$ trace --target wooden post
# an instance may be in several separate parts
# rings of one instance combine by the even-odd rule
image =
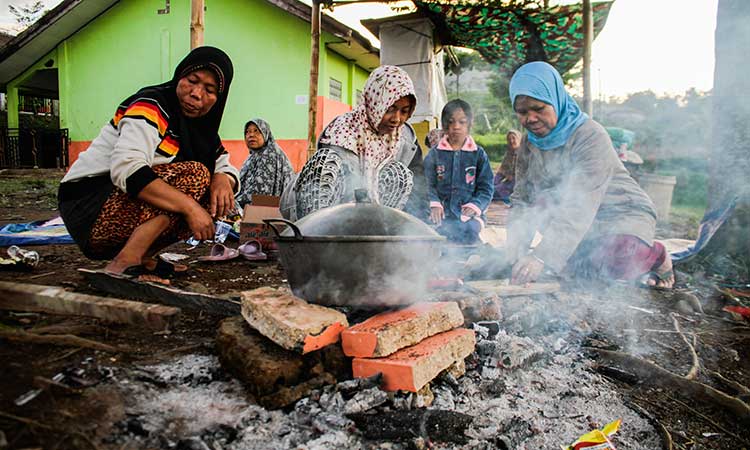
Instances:
[[[191,50],[204,45],[204,36],[205,0],[191,0],[191,13],[190,36],[190,46]]]
[[[316,150],[316,138],[315,133],[316,129],[319,63],[320,31],[320,18],[321,13],[320,6],[320,0],[313,0],[311,11],[311,57],[310,78],[308,102],[309,110],[308,149],[308,157],[312,155]]]
[[[592,117],[593,109],[593,102],[591,88],[591,61],[593,38],[594,34],[593,25],[593,14],[591,0],[583,0],[583,21],[584,35],[583,46],[584,50],[583,57],[583,108],[585,113]]]

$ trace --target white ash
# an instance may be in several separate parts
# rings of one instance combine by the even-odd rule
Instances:
[[[578,351],[580,338],[589,331],[586,324],[568,325],[567,332],[559,323],[547,319],[551,312],[543,303],[528,302],[508,316],[515,331],[509,331],[506,321],[500,324],[503,330],[495,331],[494,325],[479,325],[477,352],[467,359],[467,373],[458,379],[445,372],[430,385],[435,400],[428,409],[455,411],[476,417],[466,433],[470,440],[464,445],[438,442],[429,443],[435,449],[557,448],[571,443],[580,436],[617,418],[624,422],[613,440],[620,449],[652,449],[661,447],[658,434],[649,423],[627,407],[613,385],[589,369],[587,359]],[[230,450],[281,449],[399,449],[418,446],[417,442],[371,442],[360,436],[346,413],[356,411],[374,414],[391,410],[416,408],[416,395],[411,393],[388,394],[375,387],[377,380],[350,380],[313,391],[310,396],[297,402],[291,411],[269,411],[251,403],[241,385],[222,378],[219,360],[210,356],[185,356],[169,363],[145,368],[163,384],[157,387],[143,383],[130,383],[122,387],[130,390],[128,413],[140,417],[151,436],[162,435],[174,440],[196,437],[192,442],[211,444],[205,437],[206,430],[218,424],[234,427],[237,437],[216,447]],[[143,446],[172,448],[148,437]]]

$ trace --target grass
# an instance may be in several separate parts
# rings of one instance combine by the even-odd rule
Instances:
[[[57,204],[57,192],[59,184],[59,174],[55,173],[53,177],[39,176],[16,176],[2,177],[0,184],[0,207],[8,208],[19,207],[38,206],[41,208],[56,208]]]

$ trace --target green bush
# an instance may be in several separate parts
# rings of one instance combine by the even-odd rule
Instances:
[[[494,134],[486,134],[482,135],[478,134],[472,134],[472,136],[475,140],[487,153],[491,161],[496,162],[502,161],[505,153],[507,142],[505,134],[492,133]]]
[[[673,158],[646,162],[642,168],[644,172],[648,172],[655,173],[659,175],[676,176],[676,183],[673,193],[672,205],[676,206],[701,209],[706,207],[707,203],[708,177],[708,161],[704,158]]]

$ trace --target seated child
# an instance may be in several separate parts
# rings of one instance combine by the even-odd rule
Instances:
[[[484,225],[484,213],[493,196],[493,176],[486,151],[478,146],[469,134],[473,119],[471,107],[467,102],[457,99],[448,102],[442,110],[441,119],[444,135],[436,146],[432,147],[424,161],[425,175],[428,185],[428,194],[430,202],[430,220],[438,226],[437,231],[452,241],[462,244],[472,244],[477,241],[479,233]]]

